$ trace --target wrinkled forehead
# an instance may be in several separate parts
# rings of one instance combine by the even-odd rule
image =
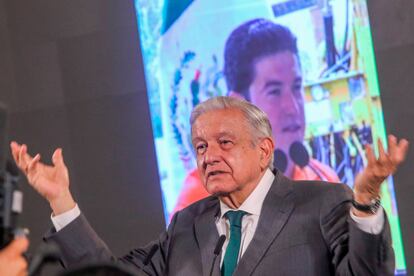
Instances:
[[[248,121],[247,117],[240,108],[236,107],[213,107],[213,108],[192,114],[192,122],[191,126],[193,127],[200,119],[201,117],[201,121],[210,121],[216,119],[220,119],[224,120],[229,119],[233,119],[243,121]]]
[[[196,117],[191,127],[191,138],[193,139],[198,138],[195,136],[218,135],[221,133],[230,133],[234,135],[240,132],[249,132],[250,128],[249,125],[248,120],[244,114],[239,108],[231,108],[215,109],[207,111],[203,113]]]

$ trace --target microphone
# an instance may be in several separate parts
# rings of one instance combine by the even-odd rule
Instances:
[[[309,155],[306,149],[301,142],[296,141],[290,146],[289,153],[290,157],[295,164],[302,168],[303,168],[309,164],[309,159],[310,161]]]
[[[213,271],[216,260],[222,249],[224,243],[226,239],[226,237],[225,235],[221,235],[218,240],[215,247],[214,252],[214,256],[211,268],[209,275],[212,276]]]
[[[290,157],[295,164],[302,168],[306,167],[307,166],[323,181],[327,181],[327,179],[320,170],[315,167],[309,162],[310,160],[309,154],[304,145],[300,142],[296,141],[290,146],[289,153]]]
[[[0,249],[4,247],[13,239],[14,235],[17,230],[17,222],[19,214],[22,212],[23,206],[23,193],[19,190],[17,182],[18,182],[18,170],[12,161],[8,160],[7,161],[5,170],[0,178]]]
[[[8,151],[8,110],[4,104],[0,103],[0,249],[6,246],[12,240],[17,229],[17,221],[18,215],[22,212],[23,194],[18,188],[18,179],[19,173],[15,164],[6,158]]]
[[[288,161],[287,162],[287,157],[285,153],[281,150],[280,149],[276,149],[274,152],[274,167],[281,171],[283,174],[286,170]]]

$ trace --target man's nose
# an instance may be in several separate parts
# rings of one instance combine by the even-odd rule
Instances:
[[[284,97],[282,99],[282,105],[283,111],[285,114],[294,115],[299,113],[300,105],[298,101],[299,99],[291,92],[293,91],[287,91],[284,93]]]
[[[220,149],[218,145],[209,145],[206,150],[204,154],[204,164],[206,165],[210,165],[216,163],[220,161]]]

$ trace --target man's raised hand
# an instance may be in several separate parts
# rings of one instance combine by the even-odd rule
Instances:
[[[42,196],[48,201],[53,211],[54,215],[58,215],[71,209],[75,206],[75,203],[69,189],[69,180],[68,171],[63,159],[62,149],[56,149],[52,157],[52,165],[47,165],[39,161],[41,160],[40,154],[36,154],[33,158],[27,151],[27,146],[24,144],[21,145],[13,141],[10,145],[13,157],[17,165],[26,176],[30,185]]]
[[[378,159],[375,155],[373,149],[369,146],[366,147],[366,156],[368,161],[367,165],[361,173],[357,175],[354,185],[354,197],[357,202],[363,204],[369,204],[371,200],[379,196],[382,182],[389,176],[395,173],[399,165],[405,160],[409,145],[409,143],[405,138],[398,141],[396,137],[392,135],[388,135],[388,153],[384,148],[382,142],[378,139],[378,148],[379,150]]]

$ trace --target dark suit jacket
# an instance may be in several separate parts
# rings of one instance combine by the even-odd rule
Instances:
[[[360,230],[349,216],[350,203],[352,192],[346,185],[309,181],[291,181],[280,173],[276,173],[275,181],[265,199],[255,235],[238,264],[234,275],[389,275],[394,275],[394,260],[389,227],[387,219],[381,233],[377,235],[368,234]],[[119,259],[120,262],[129,264],[138,269],[142,269],[151,275],[209,275],[213,260],[215,246],[219,237],[214,220],[220,211],[218,198],[208,197],[186,208],[175,215],[166,232],[162,233],[159,239],[142,248],[132,250],[129,254]],[[107,247],[90,226],[83,215],[57,233],[50,231],[45,240],[53,240],[62,246],[64,253],[63,261],[66,266],[91,261],[115,259]],[[143,266],[143,260],[154,243],[158,244],[159,248],[147,266]],[[214,265],[213,275],[220,275],[220,255]]]

